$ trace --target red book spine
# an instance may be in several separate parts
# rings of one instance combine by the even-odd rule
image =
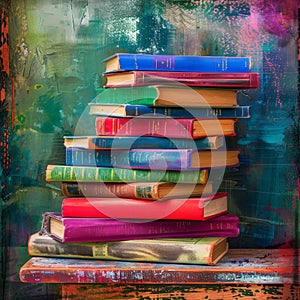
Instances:
[[[120,87],[135,86],[158,85],[173,85],[177,86],[183,84],[187,86],[231,88],[257,88],[259,85],[259,73],[255,72],[228,73],[204,72],[178,72],[156,71],[133,71],[129,72],[121,72],[124,74],[133,74],[133,81],[129,83],[125,80],[117,84],[107,84],[103,87],[107,88]],[[104,73],[103,75],[107,77],[114,76],[114,73]]]
[[[182,220],[204,220],[215,217],[228,212],[227,207],[227,200],[220,202],[217,200],[227,196],[227,193],[218,193],[214,195],[196,198],[190,198],[172,199],[161,201],[154,201],[140,200],[125,198],[121,199],[117,198],[86,198],[82,197],[78,198],[64,198],[62,204],[62,217],[107,218],[134,219],[159,219]],[[210,214],[206,215],[204,210],[206,207],[210,209]]]
[[[174,138],[193,138],[193,133],[192,129],[194,120],[192,119],[176,119],[176,120],[169,118],[164,119],[160,118],[153,119],[147,118],[124,118],[102,117],[98,117],[95,121],[96,135],[106,135],[129,136],[160,136]]]

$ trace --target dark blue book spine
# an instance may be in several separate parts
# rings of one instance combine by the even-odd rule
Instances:
[[[98,151],[86,149],[74,148],[66,148],[66,165],[69,166],[95,166],[108,167],[112,167],[111,160],[111,151],[109,150],[104,150]]]
[[[179,107],[157,107],[142,105],[131,105],[129,104],[124,106],[126,112],[125,117],[131,117],[143,115],[149,115],[149,117],[158,117],[167,116],[175,118],[250,118],[250,106],[241,106],[233,108],[222,108],[200,107],[187,108]]]
[[[251,57],[240,57],[218,56],[185,56],[161,55],[139,54],[133,54],[119,53],[118,56],[120,68],[123,71],[136,70],[147,71],[145,70],[166,71],[200,72],[249,72],[251,69]]]
[[[185,149],[189,148],[204,149],[209,149],[214,148],[214,144],[209,138],[205,138],[193,140],[189,139],[175,139],[177,138],[170,139],[163,137],[152,137],[148,136],[130,137],[116,137],[114,138],[101,136],[92,138],[92,142],[96,147],[110,149],[110,148],[125,149],[172,149],[181,148]]]

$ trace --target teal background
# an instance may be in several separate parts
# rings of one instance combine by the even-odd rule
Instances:
[[[3,299],[52,299],[57,292],[56,285],[33,285],[20,283],[18,276],[19,267],[28,259],[26,244],[29,235],[39,230],[43,211],[59,211],[62,198],[59,185],[45,182],[45,170],[48,164],[64,164],[63,136],[83,132],[85,128],[77,127],[78,122],[84,113],[87,103],[93,99],[104,82],[101,74],[104,70],[102,59],[116,52],[199,55],[234,55],[251,56],[253,60],[253,71],[260,72],[260,85],[258,89],[240,91],[238,98],[240,105],[251,105],[251,119],[239,120],[236,127],[237,137],[228,138],[228,146],[237,147],[241,149],[241,167],[226,173],[222,189],[228,191],[230,196],[230,211],[241,218],[241,237],[230,241],[231,247],[265,248],[298,246],[299,222],[299,122],[297,41],[298,37],[298,2],[293,0],[261,1],[256,0],[234,1],[116,0],[60,0],[13,0],[1,2],[9,18],[10,74],[2,75],[2,80],[7,80],[7,98],[2,107],[2,128],[8,128],[9,136],[9,170],[1,169],[2,203],[1,207],[2,275],[1,287]],[[3,159],[4,149],[2,142],[1,147]]]

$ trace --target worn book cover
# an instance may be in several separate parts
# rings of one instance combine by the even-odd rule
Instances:
[[[222,237],[192,238],[132,240],[124,241],[106,242],[84,243],[62,243],[55,240],[49,236],[44,234],[35,233],[30,236],[28,242],[28,254],[32,256],[60,257],[75,258],[98,259],[132,261],[141,261],[156,262],[177,263],[198,264],[215,265],[227,253],[228,249],[227,239]]]
[[[52,165],[48,165],[46,171],[46,181],[51,182],[109,182],[163,182],[184,183],[205,184],[208,179],[209,170],[205,169],[188,171],[164,170],[124,169],[126,168],[102,167],[80,166]]]
[[[79,183],[75,182],[61,182],[61,189],[64,196],[69,197],[114,197],[138,199],[151,200],[149,201],[163,199],[183,197],[195,197],[213,193],[213,186],[212,182],[208,182],[205,184],[176,183],[160,182],[151,182],[111,183],[83,182]]]

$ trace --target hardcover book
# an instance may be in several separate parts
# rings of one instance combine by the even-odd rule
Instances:
[[[63,218],[60,213],[50,212],[43,213],[43,219],[41,233],[48,235],[60,242],[100,242],[124,240],[141,239],[170,238],[188,238],[217,237],[236,237],[239,233],[239,220],[237,216],[228,214],[203,221],[191,220],[163,220],[145,221],[139,220],[139,223],[135,220],[121,220],[110,218]]]
[[[29,237],[28,244],[28,254],[31,256],[42,256],[46,257],[99,259],[110,260],[133,261],[161,262],[172,263],[200,264],[207,265],[216,265],[219,261],[228,251],[228,246],[227,239],[223,237],[191,238],[173,239],[153,239],[104,242],[84,243],[60,243],[49,236],[44,234],[34,233]]]
[[[142,149],[120,150],[101,150],[74,148],[66,148],[66,165],[73,166],[86,166],[109,167],[156,170],[181,170],[183,171],[195,169],[213,168],[220,167],[231,167],[239,165],[239,150],[215,150],[211,151],[207,150],[183,149]]]
[[[194,139],[203,138],[209,136],[231,136],[235,135],[235,130],[234,126],[237,119],[204,119],[188,118],[184,119],[162,118],[144,118],[142,117],[130,118],[98,117],[96,117],[95,122],[96,135],[134,136],[155,136],[173,138],[185,138]]]
[[[171,182],[176,183],[178,182],[183,183],[206,184],[209,170],[205,169],[189,171],[158,170],[128,169],[120,168],[77,166],[53,165],[48,165],[46,171],[46,181],[51,182],[61,182],[65,181],[70,182],[139,182]]]
[[[250,118],[250,106],[226,107],[221,108],[201,107],[191,107],[187,108],[181,107],[158,107],[142,105],[124,104],[117,105],[109,104],[105,104],[89,103],[89,114],[99,116],[124,117],[133,117],[138,116],[149,117],[153,118],[154,117],[163,118],[166,116],[174,118],[213,118],[211,119],[219,118],[217,119],[226,118]]]
[[[65,148],[72,147],[87,149],[112,149],[110,148],[119,149],[208,149],[215,150],[220,148],[225,145],[225,140],[223,136],[212,136],[196,139],[195,140],[184,138],[174,138],[170,139],[166,137],[137,136],[120,136],[122,137],[114,136],[64,136],[64,144]]]
[[[250,57],[228,56],[199,56],[177,55],[160,55],[144,54],[122,53],[116,53],[102,60],[105,64],[105,72],[111,72],[133,70],[147,70],[170,71],[177,71],[182,72],[186,71],[193,72],[248,72],[252,69]]]
[[[62,202],[62,217],[94,218],[111,218],[109,217],[120,219],[158,219],[181,220],[206,220],[224,214],[228,213],[228,202],[227,193],[218,193],[200,197],[186,198],[175,198],[156,201],[140,200],[125,198],[85,198],[87,197],[64,198]]]
[[[106,81],[105,88],[140,86],[157,85],[180,86],[184,85],[192,87],[201,87],[241,89],[248,89],[257,88],[259,85],[259,73],[255,72],[243,73],[225,73],[189,72],[177,72],[155,71],[130,71],[126,72],[106,73],[104,75]]]
[[[199,197],[199,196],[213,193],[212,183],[208,182],[205,184],[174,183],[162,182],[143,182],[135,183],[137,182],[125,183],[107,183],[83,182],[79,183],[75,182],[61,182],[61,189],[64,196],[69,197],[114,197],[138,199],[151,200],[158,200],[166,198],[193,197]]]
[[[93,103],[104,104],[131,104],[153,106],[175,106],[190,107],[188,106],[197,107],[233,107],[237,106],[237,92],[235,89],[221,88],[203,88],[183,86],[151,85],[145,86],[130,87],[102,88],[98,90],[99,94],[94,98]]]

